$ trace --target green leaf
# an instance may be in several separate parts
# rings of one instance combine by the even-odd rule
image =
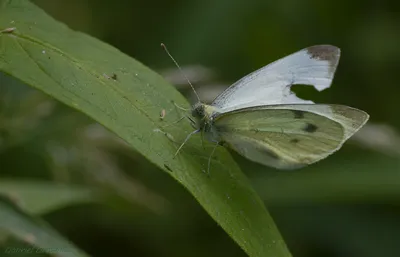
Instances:
[[[0,196],[0,231],[5,231],[24,242],[36,246],[31,248],[29,247],[21,249],[8,249],[5,253],[11,254],[15,251],[25,251],[33,255],[41,253],[50,253],[55,256],[66,257],[83,257],[87,255],[77,248],[48,226],[44,221],[30,216],[26,214],[10,201],[6,198]]]
[[[0,31],[14,26],[16,31],[0,34],[0,71],[44,92],[64,103],[84,113],[115,133],[153,163],[172,176],[185,187],[228,234],[251,256],[268,256],[281,257],[290,255],[272,219],[247,179],[225,149],[219,147],[212,160],[210,176],[206,175],[207,163],[212,145],[206,143],[204,151],[199,136],[193,136],[175,159],[173,157],[178,145],[169,139],[180,142],[193,130],[187,122],[173,123],[182,116],[182,112],[175,108],[171,100],[181,106],[188,106],[186,99],[160,76],[143,65],[109,45],[82,33],[76,32],[56,21],[27,0],[3,1],[3,7],[0,11]],[[163,120],[158,117],[164,108],[167,114]],[[159,49],[159,42],[154,42],[154,50]],[[160,47],[160,56],[165,56]]]
[[[0,179],[0,194],[5,195],[12,199],[25,211],[31,214],[42,214],[50,212],[68,205],[75,204],[93,202],[97,200],[97,197],[92,190],[78,186],[51,183],[47,182],[31,181],[9,180]]]

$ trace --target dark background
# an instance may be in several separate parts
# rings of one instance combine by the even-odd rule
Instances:
[[[172,62],[161,48],[159,43],[164,42],[193,82],[203,98],[208,102],[225,87],[252,71],[302,48],[317,44],[332,44],[341,48],[342,55],[332,88],[318,93],[310,87],[295,86],[295,91],[302,97],[320,103],[344,104],[367,111],[371,117],[367,126],[345,144],[341,151],[315,165],[293,172],[277,171],[251,163],[232,153],[265,202],[294,257],[353,257],[400,256],[400,137],[397,132],[400,128],[399,106],[400,88],[398,81],[400,66],[400,4],[396,1],[351,1],[289,0],[273,1],[207,0],[199,1],[57,0],[35,0],[34,2],[55,18],[65,23],[73,29],[85,32],[107,42],[165,76],[189,99],[193,97],[188,86],[176,72]],[[0,152],[1,177],[52,181],[105,187],[120,194],[121,198],[111,199],[113,207],[95,204],[68,207],[46,214],[44,218],[76,244],[93,256],[246,256],[242,251],[179,184],[123,144],[118,139],[84,116],[17,82],[2,78],[0,88],[1,147]]]

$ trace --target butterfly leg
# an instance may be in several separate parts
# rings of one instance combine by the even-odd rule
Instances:
[[[201,130],[201,141],[203,149],[205,150],[204,141],[204,130]]]
[[[218,143],[217,141],[210,155],[208,162],[207,174],[209,177],[210,173],[210,170],[211,160],[214,153],[216,149],[219,145],[219,141]]]
[[[201,129],[198,129],[194,131],[189,134],[184,141],[180,146],[176,152],[174,156],[175,159],[176,156],[179,152],[183,146],[189,139],[191,136],[201,131],[199,130]]]
[[[164,126],[162,127],[164,128],[173,124],[179,123],[179,122],[185,118],[187,118],[190,122],[193,128],[194,126],[195,130],[197,127],[194,125],[196,124],[195,121],[189,116],[185,115],[183,116],[176,121],[175,121]],[[172,102],[175,106],[177,108],[181,110],[186,111],[186,112],[190,110],[191,109],[188,109],[181,107],[178,105],[173,101]]]
[[[197,129],[196,124],[194,120],[188,116],[182,116],[182,117],[178,119],[178,120],[168,124],[164,126],[161,127],[164,128],[165,128],[172,125],[173,124],[179,123],[181,121],[185,118],[187,118],[188,119],[190,123],[193,128]]]
[[[187,116],[183,116],[176,121],[170,123],[164,126],[161,126],[164,128],[170,126],[170,125],[178,123],[186,117]]]
[[[181,110],[186,111],[190,111],[190,109],[189,108],[185,108],[180,106],[173,101],[172,102],[175,106],[176,107]]]

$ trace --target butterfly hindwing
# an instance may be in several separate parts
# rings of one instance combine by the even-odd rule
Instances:
[[[343,126],[344,130],[345,140],[349,138],[363,126],[369,119],[369,115],[365,112],[358,109],[347,106],[342,105],[328,104],[289,104],[285,105],[271,105],[265,108],[272,109],[285,109],[303,111],[310,112],[324,116],[335,121],[339,123]]]
[[[347,126],[346,115],[338,115],[335,120],[328,117],[311,111],[314,106],[321,109],[330,107],[328,105],[297,105],[298,108],[282,105],[281,108],[272,106],[264,106],[242,109],[217,115],[214,120],[214,127],[221,140],[240,154],[253,161],[280,169],[289,169],[298,168],[313,163],[326,157],[340,148],[342,144],[346,141],[349,130],[344,127]],[[347,110],[351,112],[352,118],[356,120],[355,125],[356,128],[351,131],[353,135],[366,121],[365,112],[349,107],[343,106],[337,107],[336,105],[331,111],[338,107],[344,114]],[[341,119],[343,119],[345,125],[342,124]],[[358,112],[358,116],[354,114]]]

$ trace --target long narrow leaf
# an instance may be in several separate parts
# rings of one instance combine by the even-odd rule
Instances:
[[[281,257],[290,255],[277,229],[262,202],[226,150],[219,148],[212,159],[211,172],[209,176],[202,170],[206,170],[211,146],[207,144],[205,151],[201,146],[200,138],[194,135],[177,157],[173,158],[178,145],[171,140],[181,142],[192,129],[186,121],[174,124],[182,115],[171,102],[172,100],[182,106],[188,106],[186,99],[160,76],[143,65],[113,47],[87,35],[70,30],[67,26],[56,21],[27,0],[3,1],[0,10],[0,47],[0,71],[44,92],[64,103],[84,113],[115,133],[153,163],[168,173],[184,186],[227,233],[251,256],[268,256]],[[168,110],[163,121],[158,117],[163,109]],[[158,49],[160,42],[154,42],[154,50]],[[160,48],[160,57],[164,55]],[[164,128],[168,124],[173,124]]]
[[[6,249],[5,255],[9,254],[13,255],[13,251],[19,252],[24,251],[28,254],[32,254],[33,255],[41,253],[47,253],[62,257],[83,257],[87,256],[86,254],[64,238],[51,228],[43,221],[39,219],[26,214],[5,197],[0,197],[0,230],[5,231],[22,241],[36,247],[29,247],[21,249]]]

